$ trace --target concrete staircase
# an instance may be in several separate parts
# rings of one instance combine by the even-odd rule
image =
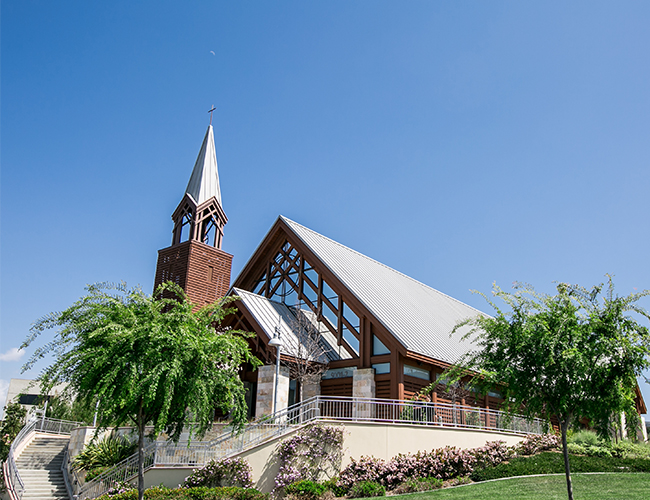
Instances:
[[[54,437],[50,435],[46,436],[37,434],[33,441],[25,448],[16,461],[16,466],[24,483],[25,489],[21,500],[43,500],[62,499],[69,500],[61,468],[65,449],[69,441],[69,436]]]

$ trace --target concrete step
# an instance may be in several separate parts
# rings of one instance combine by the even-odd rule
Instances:
[[[61,469],[65,451],[69,438],[42,438],[37,436],[20,455],[16,461],[16,466],[26,487],[21,500],[68,500],[67,491]]]

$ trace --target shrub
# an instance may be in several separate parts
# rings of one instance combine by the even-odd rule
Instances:
[[[222,487],[212,488],[204,487],[172,489],[166,488],[161,486],[147,489],[144,496],[145,500],[269,500],[269,495],[254,489],[247,489],[236,487]],[[104,495],[95,500],[137,500],[138,496],[137,490],[131,489],[120,493],[112,495]]]
[[[394,491],[395,494],[400,494],[420,492],[442,488],[444,482],[440,479],[436,478],[429,477],[425,478],[421,478],[411,479],[398,486]]]
[[[339,497],[345,496],[346,490],[338,485],[338,477],[333,477],[328,480],[321,483],[327,491],[331,492],[334,496]]]
[[[559,437],[553,434],[546,434],[542,435],[528,435],[514,448],[518,455],[533,455],[540,452],[559,448],[561,445]]]
[[[363,481],[354,485],[350,490],[348,494],[348,498],[365,498],[370,497],[385,496],[386,492],[385,488],[380,484],[376,482],[372,481]]]
[[[476,461],[473,468],[483,468],[497,465],[509,459],[514,454],[514,449],[508,447],[504,441],[495,441],[491,442],[488,442],[482,447],[471,450]]]
[[[562,453],[544,452],[534,456],[517,457],[495,467],[475,471],[470,477],[475,481],[481,481],[500,478],[537,474],[559,474],[564,473],[564,463]],[[570,458],[572,472],[650,472],[650,459],[623,459],[603,457],[594,457],[575,455]]]
[[[585,447],[579,444],[573,443],[568,443],[567,446],[568,451],[570,454],[581,455],[586,455],[586,451]]]
[[[464,476],[462,477],[454,478],[443,482],[443,488],[451,487],[461,485],[473,483],[469,476]]]
[[[308,480],[302,480],[285,487],[285,492],[305,500],[314,500],[322,495],[326,491],[327,487],[323,484]]]
[[[96,467],[87,472],[85,478],[83,479],[87,482],[90,481],[94,479],[110,468],[111,467]]]
[[[647,444],[635,443],[628,441],[621,441],[612,445],[611,448],[612,455],[617,458],[650,458],[650,445]]]
[[[379,482],[383,480],[387,472],[386,463],[381,459],[373,457],[366,457],[362,456],[358,461],[352,459],[350,463],[341,472],[337,484],[343,491],[347,492],[356,484],[362,482]]]
[[[612,453],[610,449],[604,446],[586,446],[586,453],[588,456],[599,457],[612,457]]]
[[[239,458],[227,458],[218,461],[212,460],[202,468],[194,470],[192,474],[186,478],[181,486],[184,488],[190,488],[202,486],[211,487],[230,487],[252,488],[252,469],[246,460]]]
[[[363,457],[358,461],[353,460],[341,473],[337,484],[343,491],[348,491],[357,483],[361,481],[373,481],[381,484],[391,490],[410,480],[429,477],[439,479],[443,481],[469,475],[477,468],[491,467],[501,463],[509,458],[514,451],[508,448],[503,441],[487,442],[483,447],[467,450],[463,450],[453,447],[435,449],[430,452],[419,452],[415,454],[400,454],[387,463],[382,460],[371,457]]]
[[[84,448],[80,454],[75,457],[72,463],[74,468],[78,470],[92,471],[94,469],[102,467],[110,467],[118,463],[134,454],[137,448],[137,443],[127,437],[111,434],[103,439],[96,442],[91,442]]]
[[[303,480],[318,481],[322,474],[339,470],[342,457],[343,429],[339,427],[312,425],[302,429],[289,438],[281,442],[278,452],[280,463],[280,468],[275,480],[277,492],[288,485]]]
[[[586,448],[590,446],[598,446],[602,445],[601,440],[595,432],[587,430],[582,430],[577,432],[576,432],[569,438],[566,440],[569,442],[580,445]]]
[[[229,487],[218,487],[214,488],[202,487],[184,489],[184,491],[190,500],[268,500],[269,495],[252,488],[244,488],[231,486]],[[172,490],[183,492],[183,489],[180,490]]]

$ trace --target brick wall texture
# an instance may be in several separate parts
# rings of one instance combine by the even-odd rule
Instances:
[[[194,240],[187,241],[158,251],[158,259],[155,277],[154,288],[166,281],[173,281],[183,288],[192,302],[199,306],[209,304],[226,295],[230,286],[232,260],[233,256],[221,250]]]

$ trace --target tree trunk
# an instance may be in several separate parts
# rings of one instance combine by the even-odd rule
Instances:
[[[569,422],[569,418],[567,418],[563,421],[560,421],[563,451],[567,488],[568,496],[568,500],[573,500],[572,482],[571,480],[569,458],[567,443],[567,433]]]
[[[138,431],[139,435],[138,440],[138,500],[144,500],[144,448],[145,424],[142,408],[142,403],[141,401],[138,413]]]

